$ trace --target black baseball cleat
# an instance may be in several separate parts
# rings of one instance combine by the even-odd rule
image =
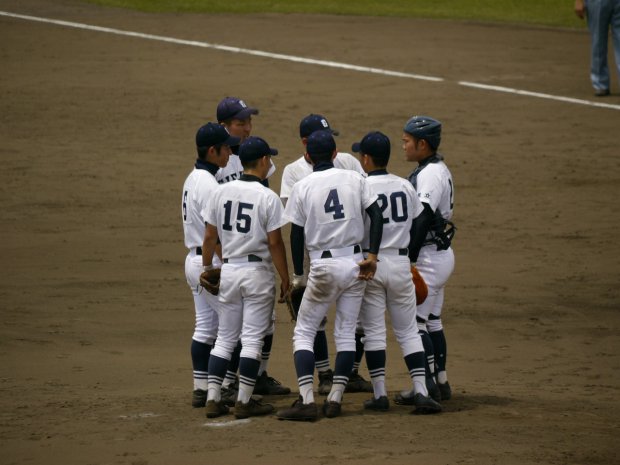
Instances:
[[[242,403],[241,401],[237,401],[234,408],[234,414],[237,419],[244,419],[253,416],[257,416],[266,415],[272,413],[274,409],[273,405],[269,404],[264,404],[258,399],[251,397],[248,403]]]
[[[442,409],[441,405],[430,397],[425,396],[420,393],[414,394],[413,400],[415,408],[411,413],[414,414],[422,414],[420,415],[440,413]]]
[[[325,400],[323,405],[322,410],[326,418],[333,418],[341,415],[341,403],[338,402]]]
[[[319,384],[318,389],[318,393],[321,395],[328,395],[331,390],[333,382],[333,372],[330,368],[326,371],[318,373]]]
[[[442,401],[442,397],[441,392],[435,381],[433,377],[427,377],[426,380],[426,386],[430,397],[438,403]]]
[[[438,388],[440,392],[442,401],[448,400],[450,399],[452,394],[451,389],[451,388],[448,382],[447,381],[444,383],[437,383]]]
[[[268,376],[267,372],[265,371],[257,378],[253,393],[261,395],[287,395],[291,392],[290,388],[284,386],[278,381],[275,378]]]
[[[304,404],[301,395],[295,402],[294,402],[290,408],[284,409],[277,412],[276,415],[279,420],[300,421],[315,421],[318,417],[318,409],[315,403]]]
[[[381,396],[378,398],[373,397],[365,401],[363,405],[365,409],[379,411],[389,411],[389,401],[387,396]]]
[[[207,418],[215,418],[229,413],[229,408],[222,400],[218,401],[211,400],[206,402],[206,414]]]
[[[229,385],[229,387],[221,387],[221,399],[226,406],[231,407],[235,405],[238,394],[238,389],[233,385]]]
[[[197,389],[193,391],[192,396],[192,407],[195,408],[200,408],[205,407],[207,399],[207,391],[199,389]]]
[[[345,393],[366,392],[373,392],[372,383],[366,380],[359,374],[357,370],[354,370],[350,375],[347,384],[345,388]]]

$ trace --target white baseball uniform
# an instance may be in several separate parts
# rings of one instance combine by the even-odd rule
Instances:
[[[271,324],[271,319],[275,301],[275,276],[268,244],[268,233],[281,227],[286,223],[282,217],[282,204],[275,193],[258,182],[237,180],[222,185],[208,203],[203,213],[206,222],[217,227],[218,233],[222,246],[223,265],[221,275],[218,311],[219,319],[219,329],[217,339],[211,354],[228,360],[240,338],[242,345],[241,357],[260,360],[263,340]]]
[[[358,262],[362,261],[361,244],[364,238],[365,229],[364,225],[365,211],[376,199],[364,177],[357,172],[335,168],[331,168],[313,172],[294,184],[284,212],[285,219],[304,228],[305,242],[311,261],[307,285],[301,305],[293,337],[295,351],[304,350],[312,352],[316,333],[331,304],[336,301],[336,313],[334,334],[337,351],[355,351],[355,329],[365,286],[365,282],[358,279],[359,269]]]
[[[437,246],[432,241],[432,233],[428,233],[427,239],[418,256],[417,265],[418,270],[424,279],[428,287],[428,296],[424,303],[418,306],[418,318],[426,323],[420,323],[420,329],[428,329],[430,333],[442,329],[440,319],[444,297],[444,287],[454,269],[455,260],[453,250],[450,246],[447,250],[437,250]],[[416,191],[421,202],[426,203],[435,211],[439,212],[444,219],[450,220],[453,214],[454,200],[454,187],[451,174],[445,163],[440,159],[428,163],[417,173],[415,181]],[[432,327],[432,325],[439,325],[439,327]]]
[[[378,170],[369,174],[367,181],[371,188],[372,193],[378,196],[378,203],[383,213],[383,234],[379,254],[380,258],[374,278],[367,283],[360,315],[365,334],[364,343],[366,351],[386,350],[386,336],[385,313],[386,305],[390,315],[393,329],[404,355],[423,351],[422,342],[417,330],[415,291],[412,279],[408,250],[412,221],[423,212],[423,208],[411,183],[407,180],[382,170]],[[369,238],[364,239],[364,248],[368,248]]]
[[[196,313],[196,324],[193,339],[199,342],[211,345],[216,338],[218,325],[218,317],[215,309],[217,305],[217,297],[207,292],[200,286],[199,279],[202,269],[201,247],[203,243],[205,231],[205,225],[201,212],[206,206],[208,199],[220,188],[213,174],[205,169],[195,168],[186,179],[183,187],[182,202],[182,215],[185,245],[189,250],[185,262],[185,273],[188,284],[192,290]],[[213,263],[215,267],[221,266],[218,257],[214,256]]]

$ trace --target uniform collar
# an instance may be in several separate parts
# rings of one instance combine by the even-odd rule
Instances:
[[[206,170],[214,176],[219,169],[219,167],[218,166],[205,160],[199,158],[196,160],[195,167],[197,169],[201,169]]]
[[[243,173],[239,179],[240,181],[255,182],[260,182],[263,180],[262,179],[256,176]]]
[[[368,173],[368,176],[387,175],[388,173],[386,169],[378,169]]]
[[[322,171],[335,167],[334,166],[332,162],[319,162],[319,163],[313,166],[313,172]]]

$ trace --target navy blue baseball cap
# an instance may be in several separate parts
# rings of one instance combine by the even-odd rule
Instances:
[[[314,132],[308,136],[308,138],[306,146],[306,150],[309,155],[318,154],[328,153],[332,153],[336,148],[335,140],[334,140],[332,132],[328,130],[320,130]]]
[[[217,107],[217,116],[218,122],[221,122],[232,119],[246,120],[253,114],[258,114],[260,110],[248,106],[243,100],[235,97],[227,97],[220,101]]]
[[[378,131],[373,131],[365,135],[363,139],[359,142],[352,144],[352,150],[353,152],[366,154],[384,160],[388,160],[390,156],[391,146],[389,138],[384,134]]]
[[[207,123],[207,124],[199,128],[196,134],[196,146],[207,148],[209,147],[223,144],[231,146],[238,145],[241,139],[237,137],[231,136],[227,129],[223,126],[217,123]]]
[[[264,139],[254,136],[250,136],[241,143],[238,154],[241,161],[250,161],[258,159],[264,156],[270,155],[273,156],[278,154],[278,150],[270,147]]]
[[[302,119],[299,127],[300,137],[303,138],[307,137],[314,132],[318,130],[326,130],[331,131],[332,134],[338,136],[339,132],[333,129],[329,124],[326,118],[319,114],[310,114]]]

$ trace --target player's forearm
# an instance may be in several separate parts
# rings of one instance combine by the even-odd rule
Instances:
[[[290,234],[291,252],[294,269],[294,273],[299,276],[303,275],[304,273],[303,263],[304,259],[304,228],[298,225],[292,224]]]
[[[213,257],[217,243],[218,236],[217,234],[217,230],[214,226],[206,224],[206,226],[202,249],[203,253],[202,258],[203,262],[203,266],[211,266]]]
[[[369,241],[369,256],[372,255],[376,256],[378,254],[382,238],[383,226],[383,216],[377,202],[372,203],[366,210],[370,220]]]
[[[289,281],[289,276],[288,265],[285,247],[282,238],[280,229],[278,229],[269,233],[269,249],[272,257],[273,263],[282,281]]]
[[[427,203],[422,203],[424,210],[419,216],[414,219],[410,233],[409,256],[411,262],[416,263],[420,251],[423,245],[434,216],[432,209]]]

